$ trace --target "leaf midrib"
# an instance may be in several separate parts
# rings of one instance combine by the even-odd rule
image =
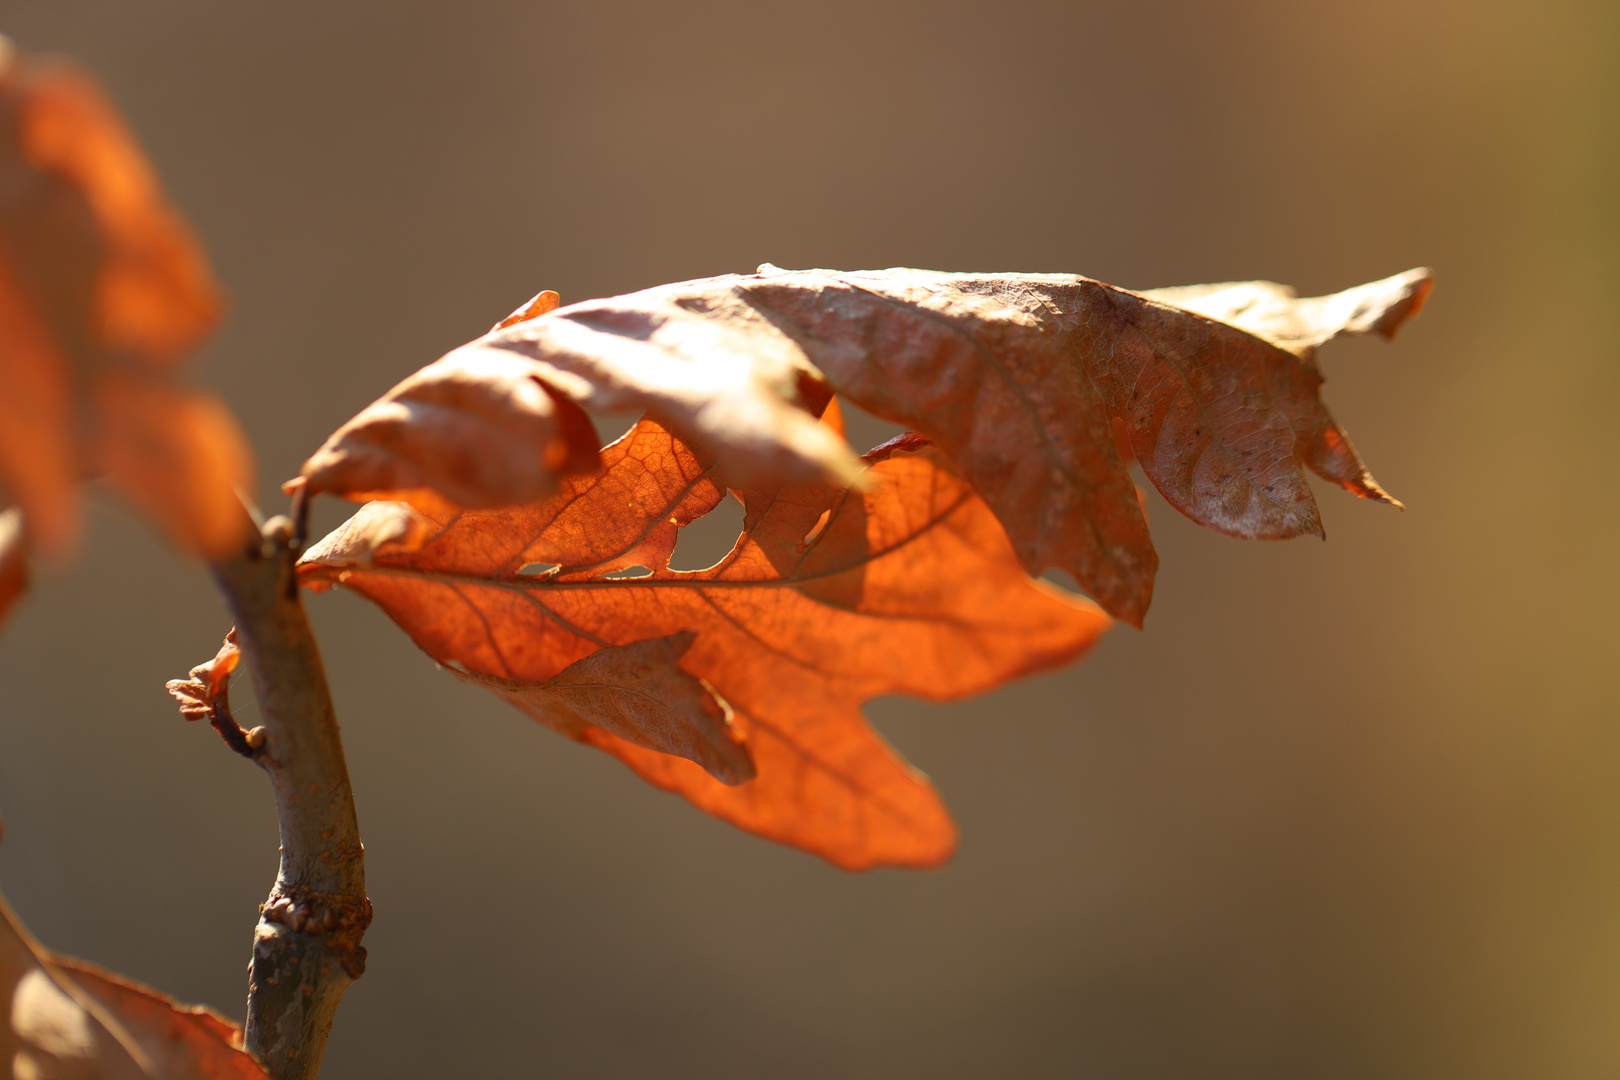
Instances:
[[[962,507],[973,495],[965,489],[954,501],[896,544],[867,554],[838,568],[814,574],[755,580],[698,579],[694,576],[708,571],[667,571],[673,574],[691,574],[695,577],[661,578],[652,576],[637,578],[596,578],[583,581],[561,581],[552,579],[494,578],[470,573],[381,565],[328,566],[333,576],[348,572],[354,572],[476,586],[528,593],[543,593],[551,591],[611,588],[644,588],[733,589],[792,588],[852,571],[892,555],[928,533]]]

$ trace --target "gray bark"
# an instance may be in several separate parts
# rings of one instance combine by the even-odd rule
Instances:
[[[263,739],[251,754],[271,778],[280,827],[280,870],[256,928],[251,962],[245,1044],[275,1080],[315,1080],[334,1015],[344,991],[363,973],[366,953],[359,943],[372,915],[364,884],[363,851],[338,726],[319,653],[301,603],[294,570],[297,554],[291,521],[281,516],[265,524],[261,544],[213,564],[214,575],[235,619],[238,642],[250,667],[263,723]]]

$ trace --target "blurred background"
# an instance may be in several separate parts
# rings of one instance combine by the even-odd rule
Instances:
[[[1164,566],[1145,633],[1119,627],[1085,664],[949,708],[884,699],[871,718],[942,789],[962,828],[960,855],[941,872],[849,875],[716,822],[441,673],[365,601],[335,592],[310,599],[345,729],[376,908],[369,970],[339,1013],[325,1075],[335,1078],[473,1077],[1612,1077],[1620,1072],[1620,715],[1615,293],[1620,281],[1620,7],[1592,0],[1023,2],[420,2],[0,0],[0,28],[26,48],[74,55],[103,80],[213,254],[233,311],[195,370],[237,410],[258,450],[264,499],[333,428],[392,384],[547,287],[573,301],[756,266],[1077,272],[1129,287],[1268,277],[1317,294],[1428,263],[1440,281],[1428,311],[1396,342],[1338,342],[1324,350],[1328,402],[1406,514],[1319,487],[1330,540],[1251,545],[1198,530],[1155,497],[1149,511]],[[127,510],[103,498],[80,564],[43,582],[0,639],[0,886],[43,941],[241,1018],[251,926],[276,870],[275,823],[267,784],[204,726],[182,724],[161,684],[211,656],[228,622],[205,577]]]

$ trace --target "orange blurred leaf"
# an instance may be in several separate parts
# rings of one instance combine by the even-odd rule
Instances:
[[[203,254],[184,223],[164,201],[154,176],[134,141],[92,81],[64,62],[23,57],[8,43],[0,52],[0,480],[26,513],[32,541],[50,552],[71,549],[78,532],[77,481],[87,471],[106,471],[120,490],[151,514],[184,546],[215,555],[243,539],[237,492],[251,487],[251,461],[234,420],[214,398],[172,384],[173,370],[218,321],[221,302]]]
[[[28,515],[30,535],[45,550],[68,551],[77,541],[80,511],[77,486],[80,472],[72,365],[23,291],[4,248],[0,246],[0,481]]]
[[[179,1005],[160,993],[81,961],[51,953],[29,937],[4,901],[0,900],[0,1031],[0,1059],[16,1077],[94,1077],[98,1080],[264,1080],[267,1074],[241,1047],[240,1028],[208,1008]]]
[[[22,155],[34,168],[67,180],[83,195],[100,229],[104,255],[96,277],[91,332],[105,347],[157,368],[176,364],[213,329],[220,315],[221,301],[204,256],[182,219],[165,203],[158,183],[135,141],[91,79],[61,62],[40,65],[31,75],[17,119]]]
[[[172,536],[208,554],[223,553],[243,540],[246,519],[238,495],[252,471],[251,451],[229,411],[213,395],[178,387],[160,378],[110,370],[95,383],[92,402],[97,428],[91,454],[111,485],[165,527]]]
[[[396,502],[371,502],[306,555],[300,569],[307,583],[337,582],[377,602],[433,658],[506,695],[512,684],[552,684],[608,650],[621,684],[628,668],[646,685],[663,659],[630,654],[651,640],[679,638],[679,668],[731,706],[731,724],[753,760],[755,778],[731,785],[707,771],[701,746],[724,747],[718,739],[648,739],[646,727],[626,732],[569,702],[585,726],[547,722],[618,757],[642,776],[741,827],[821,855],[844,868],[937,865],[954,848],[955,830],[933,787],[866,726],[859,705],[871,697],[900,692],[939,701],[962,697],[1073,659],[1091,647],[1110,622],[1094,605],[1028,578],[1000,526],[980,497],[920,438],[888,445],[866,459],[861,490],[819,480],[744,487],[745,528],[731,554],[710,569],[687,572],[668,568],[680,527],[715,508],[728,484],[712,455],[694,450],[649,418],[602,452],[603,468],[590,476],[565,478],[551,499],[518,507],[433,514]]]

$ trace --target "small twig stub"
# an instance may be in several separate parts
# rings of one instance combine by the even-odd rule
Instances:
[[[264,726],[245,730],[233,716],[229,699],[229,678],[241,661],[234,627],[226,636],[221,648],[211,661],[193,668],[185,680],[171,680],[165,685],[168,692],[177,699],[182,717],[189,721],[207,719],[231,749],[252,760],[258,761],[258,753],[265,744],[268,735]]]

